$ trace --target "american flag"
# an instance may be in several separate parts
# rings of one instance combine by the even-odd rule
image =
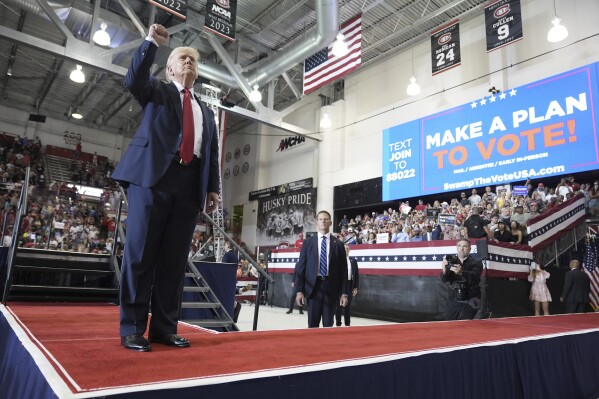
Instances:
[[[589,240],[586,245],[585,253],[584,257],[583,262],[584,271],[589,275],[591,284],[590,301],[592,306],[595,311],[599,308],[599,269],[597,263],[598,259],[598,255],[597,244],[594,240]]]
[[[349,49],[349,53],[342,57],[335,57],[332,53],[332,44],[305,60],[304,68],[303,91],[306,95],[335,80],[356,70],[361,64],[362,14],[358,14],[345,23],[341,25],[341,32],[345,37],[344,39]]]

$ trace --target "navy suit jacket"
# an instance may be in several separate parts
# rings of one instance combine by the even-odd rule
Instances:
[[[310,298],[315,285],[319,269],[319,259],[318,234],[316,234],[303,242],[296,268],[295,287],[298,292],[302,292],[306,298]],[[328,260],[329,272],[328,279],[330,290],[328,294],[332,296],[348,295],[349,291],[348,286],[347,273],[347,258],[343,242],[330,235],[329,262]]]
[[[237,254],[235,250],[231,249],[225,253],[222,259],[222,263],[232,263],[237,265],[239,261]]]
[[[564,287],[561,297],[563,297],[565,302],[589,302],[590,286],[590,278],[584,271],[579,268],[573,269],[566,273]]]
[[[151,76],[150,69],[155,59],[158,47],[147,39],[139,47],[133,57],[131,65],[125,78],[125,85],[143,108],[144,114],[140,125],[121,160],[112,174],[112,178],[125,184],[130,183],[143,187],[152,188],[166,172],[179,148],[182,137],[182,103],[180,95],[174,83],[165,83]],[[203,122],[203,133],[200,160],[201,171],[200,206],[204,207],[207,192],[219,192],[218,136],[213,112],[196,98],[202,110]]]
[[[359,273],[358,264],[356,260],[350,258],[351,272],[352,280],[348,282],[348,288],[350,292],[355,288],[358,289],[359,287]]]

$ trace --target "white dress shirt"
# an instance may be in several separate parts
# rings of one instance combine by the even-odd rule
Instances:
[[[348,273],[348,281],[351,281],[352,279],[352,272],[351,261],[349,257],[347,257],[347,261],[348,269],[347,267]]]
[[[202,111],[200,106],[196,100],[194,96],[194,88],[189,89],[190,92],[194,123],[194,147],[193,152],[195,156],[200,157],[201,153],[202,138],[203,128],[203,120]],[[184,88],[179,82],[173,81],[178,90],[180,94],[181,102],[183,105],[184,93]]]

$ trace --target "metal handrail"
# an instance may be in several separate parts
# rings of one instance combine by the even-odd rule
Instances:
[[[204,250],[210,243],[213,239],[213,237],[209,237],[207,241],[189,258],[192,260],[202,260],[203,258],[200,258],[200,256]],[[205,258],[206,256],[203,257]]]
[[[50,247],[50,244],[52,231],[53,229],[54,215],[52,215],[49,220],[48,224],[47,225],[49,226],[48,230],[46,247],[47,251]]]
[[[110,255],[110,263],[114,269],[115,273],[115,283],[118,288],[120,288],[121,279],[121,275],[120,268],[117,258],[116,251],[119,237],[124,244],[125,242],[125,234],[124,230],[121,225],[121,220],[123,204],[124,200],[120,200],[117,212],[115,234],[113,238],[113,242]]]
[[[270,282],[274,284],[274,279],[259,266],[256,261],[251,258],[249,254],[243,250],[243,248],[238,245],[233,239],[230,235],[229,235],[219,226],[216,223],[205,211],[202,211],[202,216],[212,224],[226,239],[230,243],[243,255],[245,259],[248,259],[249,263],[266,279]]]
[[[261,300],[260,296],[262,292],[262,285],[265,279],[272,284],[274,284],[274,279],[259,266],[254,259],[251,258],[233,239],[230,235],[229,235],[204,211],[202,211],[202,216],[212,224],[214,228],[218,230],[228,242],[232,244],[249,262],[259,273],[263,279],[261,278],[258,279],[257,293],[256,298],[254,312],[253,326],[253,330],[256,331],[259,311],[260,302]]]
[[[12,271],[17,247],[18,247],[19,228],[20,228],[22,219],[26,211],[27,206],[27,194],[29,185],[30,167],[25,168],[25,179],[21,191],[17,210],[15,216],[15,222],[13,228],[13,232],[11,245],[9,249],[6,264],[7,272],[2,298],[2,303],[6,304],[12,281]]]
[[[2,240],[0,243],[0,247],[3,247],[4,245],[4,237],[6,232],[6,228],[8,223],[10,212],[9,213],[10,207],[9,205],[8,209],[4,209],[6,210],[2,223],[2,233],[1,231],[2,236]]]

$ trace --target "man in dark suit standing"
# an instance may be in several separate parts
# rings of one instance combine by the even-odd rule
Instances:
[[[318,234],[311,237],[305,241],[301,249],[299,260],[296,266],[295,286],[297,290],[296,299],[297,304],[301,306],[308,301],[308,324],[309,328],[319,327],[321,318],[323,327],[332,327],[336,308],[337,305],[346,306],[348,301],[347,260],[343,242],[334,237],[330,232],[331,216],[327,211],[320,211],[317,215],[317,226]]]
[[[142,121],[112,177],[128,188],[129,201],[126,244],[123,260],[120,293],[120,329],[121,343],[125,348],[140,351],[151,351],[150,341],[176,347],[186,347],[190,345],[188,340],[177,335],[177,330],[187,257],[198,214],[205,206],[208,213],[218,205],[219,179],[218,141],[214,115],[192,92],[196,78],[199,55],[195,48],[183,47],[174,49],[168,59],[166,69],[167,84],[153,77],[150,71],[160,45],[168,44],[169,34],[163,26],[155,24],[150,27],[148,36],[135,53],[125,79],[125,85],[144,109]],[[147,341],[144,337],[148,322],[148,310],[152,313]]]
[[[226,263],[233,264],[237,266],[239,262],[239,258],[236,250],[232,248],[232,244],[227,240],[224,244],[224,254],[222,259],[222,263]],[[233,318],[232,316],[234,322],[237,323],[238,318],[242,304],[234,299]]]
[[[222,263],[231,263],[237,265],[239,261],[239,260],[238,256],[236,252],[232,247],[231,243],[227,241],[224,244],[224,254],[222,259]]]
[[[566,313],[585,313],[589,302],[590,288],[590,278],[584,271],[580,269],[580,260],[571,260],[569,266],[571,270],[566,273],[564,287],[560,300],[565,303]]]
[[[348,267],[348,285],[349,293],[347,305],[344,307],[341,306],[337,307],[336,315],[336,326],[341,326],[341,316],[343,312],[345,326],[350,326],[351,318],[351,306],[353,298],[357,295],[358,291],[359,281],[359,273],[357,260],[349,258],[350,250],[350,245],[345,244],[345,249],[347,256],[348,263],[351,267]]]

